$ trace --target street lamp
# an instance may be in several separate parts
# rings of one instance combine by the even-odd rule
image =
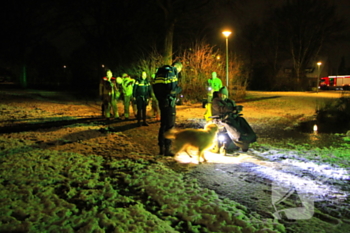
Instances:
[[[320,66],[323,64],[321,62],[317,62],[318,70],[317,86],[316,89],[317,87],[317,94],[318,92],[319,87],[320,75]]]
[[[228,89],[228,78],[229,80],[228,76],[229,78],[228,65],[228,37],[231,33],[231,31],[224,31],[222,32],[223,34],[226,38],[226,85]]]

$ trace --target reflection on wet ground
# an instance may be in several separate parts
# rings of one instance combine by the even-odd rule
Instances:
[[[296,145],[304,145],[306,144],[311,146],[320,148],[329,147],[335,147],[343,145],[345,143],[343,139],[345,134],[337,133],[322,133],[322,131],[313,131],[311,124],[308,131],[299,131],[298,129],[288,130],[272,130],[270,131],[256,132],[259,137],[259,143],[269,143],[273,144],[277,143],[278,145],[292,143]]]
[[[341,133],[339,134],[345,133],[350,130],[350,128],[349,128],[343,124],[339,123],[340,124],[331,124],[327,122],[307,121],[300,123],[299,125],[296,129],[296,131],[304,133],[312,133],[316,131],[319,133],[328,134],[332,134]],[[316,125],[316,130],[315,128]]]

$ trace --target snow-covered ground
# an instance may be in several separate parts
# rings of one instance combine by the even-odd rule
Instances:
[[[198,165],[189,161],[187,155],[179,155],[175,159],[156,156],[158,149],[156,140],[159,123],[150,117],[150,127],[136,127],[135,121],[110,122],[100,119],[100,103],[54,92],[3,90],[0,94],[0,177],[1,219],[0,232],[187,232],[347,232],[349,225],[349,169],[323,163],[319,160],[306,159],[300,151],[266,148],[259,146],[251,148],[248,153],[223,157],[209,152],[205,155],[210,163]],[[284,127],[290,125],[284,118],[286,111],[275,110],[259,115],[258,108],[264,108],[264,102],[245,104],[244,112],[254,129],[265,129],[272,118]],[[178,106],[178,123],[202,118],[204,110],[196,105],[191,107]],[[306,215],[290,222],[277,211],[307,206],[292,212]],[[299,109],[289,119],[309,118],[309,113],[300,114]],[[282,99],[278,103],[283,106],[286,100]],[[309,98],[307,103],[314,104]],[[121,102],[119,108],[122,113]]]

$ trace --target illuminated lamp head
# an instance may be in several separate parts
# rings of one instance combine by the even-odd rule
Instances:
[[[221,143],[225,142],[226,138],[224,134],[218,134],[218,139]]]
[[[142,77],[141,75],[142,79],[146,79],[147,78],[147,74],[144,70],[142,73]]]

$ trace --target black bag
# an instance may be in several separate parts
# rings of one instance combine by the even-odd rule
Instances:
[[[237,142],[239,141],[248,143],[252,143],[256,141],[257,140],[257,136],[247,121],[241,116],[243,114],[231,114],[223,123],[223,124],[228,132],[230,137],[232,140]]]
[[[229,125],[230,125],[236,129],[240,134],[239,142],[240,141],[251,143],[256,142],[257,138],[257,136],[249,124],[243,117],[239,116],[238,116],[235,118],[230,120]]]

